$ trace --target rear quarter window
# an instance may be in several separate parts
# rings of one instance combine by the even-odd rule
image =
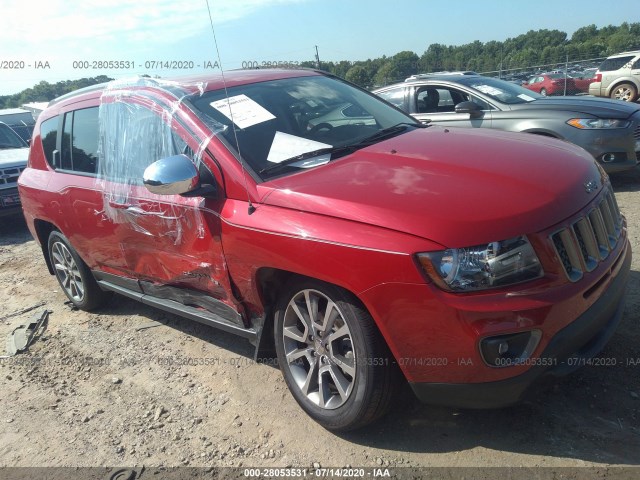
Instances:
[[[53,168],[55,168],[53,156],[53,153],[56,148],[58,125],[58,116],[55,116],[41,123],[40,128],[41,139],[46,160],[49,165]]]
[[[612,58],[607,59],[600,65],[599,69],[601,72],[612,71],[618,70],[624,67],[624,66],[636,57],[632,55],[628,56]]]

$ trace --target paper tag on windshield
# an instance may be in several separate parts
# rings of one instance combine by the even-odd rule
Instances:
[[[327,144],[288,134],[278,131],[276,131],[267,159],[270,162],[279,163],[287,159],[323,148],[331,148],[332,145]]]
[[[518,97],[523,100],[527,101],[531,101],[535,100],[535,98],[525,94],[519,94]]]
[[[222,99],[209,104],[235,123],[239,127],[243,129],[275,118],[277,118],[263,107],[256,102],[245,95],[241,94],[227,99]]]
[[[496,96],[501,94],[504,93],[500,90],[494,87],[487,85],[476,85],[475,88],[480,91],[488,95],[492,95]]]

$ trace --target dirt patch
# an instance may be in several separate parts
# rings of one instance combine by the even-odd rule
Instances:
[[[276,367],[251,362],[252,347],[244,340],[119,297],[97,313],[76,312],[64,304],[66,299],[54,278],[48,274],[39,246],[33,241],[21,219],[4,219],[0,228],[0,317],[41,302],[52,311],[47,331],[26,353],[0,362],[0,466],[262,466],[331,467],[430,466],[494,466],[557,467],[618,464],[637,465],[640,460],[640,336],[638,329],[640,306],[640,170],[612,177],[619,206],[628,219],[630,239],[635,252],[624,320],[601,357],[615,359],[615,364],[590,365],[516,407],[492,411],[471,411],[421,406],[406,387],[389,416],[365,430],[345,435],[330,434],[307,417],[292,399]],[[0,321],[0,346],[15,325],[29,321],[34,311]]]

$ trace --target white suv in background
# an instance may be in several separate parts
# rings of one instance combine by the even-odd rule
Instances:
[[[21,213],[21,204],[17,187],[17,181],[20,174],[26,167],[29,153],[29,146],[25,141],[6,124],[0,121],[0,217]]]
[[[625,52],[610,56],[601,64],[595,76],[595,81],[590,84],[589,89],[590,94],[596,96],[608,97],[625,101],[632,102],[636,100],[640,91],[640,51],[635,51]]]

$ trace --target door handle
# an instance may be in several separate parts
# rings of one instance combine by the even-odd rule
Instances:
[[[139,207],[131,206],[127,206],[126,209],[127,212],[130,213],[134,214],[143,215],[147,214],[148,212],[143,209]]]
[[[109,207],[116,209],[127,209],[132,206],[131,205],[127,204],[118,203],[114,201],[109,201],[108,203]]]

